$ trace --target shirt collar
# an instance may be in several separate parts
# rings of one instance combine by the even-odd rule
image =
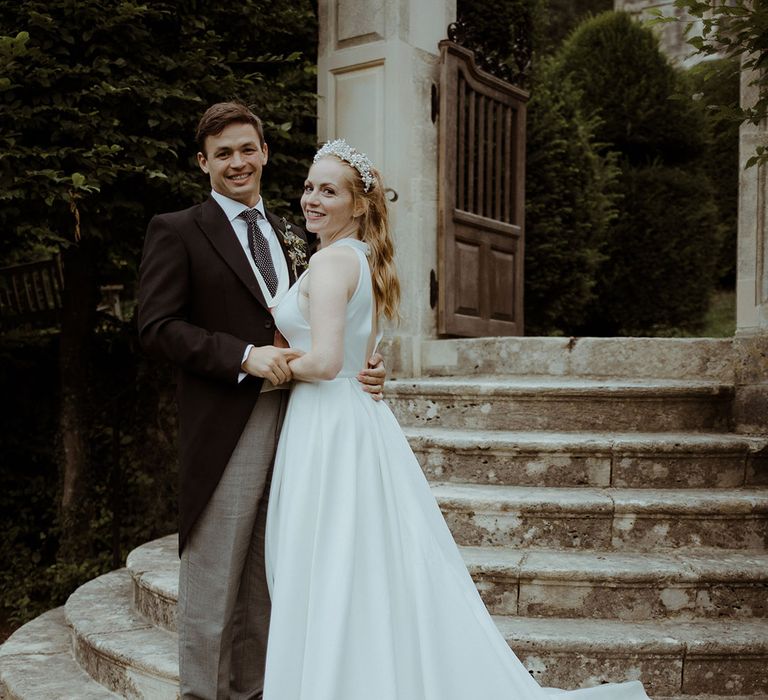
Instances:
[[[210,194],[223,210],[230,222],[234,221],[241,213],[249,208],[244,204],[212,190]],[[266,219],[263,198],[260,196],[254,208],[258,210],[262,216]]]

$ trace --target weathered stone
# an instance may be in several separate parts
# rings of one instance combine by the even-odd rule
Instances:
[[[135,609],[154,624],[166,630],[176,631],[177,615],[176,605],[178,588],[179,565],[178,554],[178,538],[176,534],[144,544],[131,552],[128,556],[126,566],[133,580],[133,597]]]
[[[756,451],[768,445],[766,438],[752,438],[726,434],[682,434],[628,434],[617,436],[614,442],[612,478],[612,485],[617,487],[640,488],[727,488],[745,485],[746,465]]]
[[[388,384],[387,400],[402,425],[433,426],[501,430],[628,430],[665,431],[725,429],[728,425],[732,388],[726,385],[688,381],[657,380],[651,381],[526,378],[503,379],[480,377],[473,379],[429,379],[409,381],[393,381]]]
[[[733,380],[734,370],[732,339],[654,338],[576,338],[530,337],[523,338],[498,337],[462,339],[424,340],[421,346],[421,364],[424,375],[437,376],[484,374],[614,377],[685,379],[710,379],[729,382]]]
[[[529,487],[497,487],[445,484],[433,486],[433,490],[455,539],[459,544],[522,547],[528,546],[562,548],[572,547],[591,548],[604,548],[609,546],[612,517],[612,504],[610,498],[597,489],[540,489]]]
[[[159,700],[173,700],[179,696],[178,683],[178,661],[177,640],[175,636],[154,626],[135,611],[132,605],[131,577],[125,569],[109,573],[85,584],[71,595],[65,606],[67,619],[73,631],[73,654],[78,663],[93,678],[123,697]]]
[[[488,486],[465,484],[435,484],[432,488],[455,539],[461,544],[544,548],[627,549],[638,551],[655,551],[683,547],[719,547],[731,549],[763,549],[768,541],[768,491],[750,490],[613,489]]]
[[[531,486],[611,486],[637,488],[726,488],[745,485],[745,468],[752,474],[759,474],[761,450],[766,450],[768,439],[729,434],[577,432],[464,430],[433,427],[405,427],[405,433],[428,478],[435,481]]]
[[[710,553],[694,552],[683,555],[693,571],[698,583],[695,612],[698,617],[739,618],[768,617],[768,556],[764,550],[760,552],[721,552],[715,557]]]
[[[428,478],[434,481],[442,481],[530,486],[610,486],[612,441],[603,435],[591,434],[490,431],[463,431],[434,428],[412,428],[405,428],[407,437]]]
[[[540,684],[548,687],[571,688],[596,686],[605,682],[617,682],[641,679],[649,695],[679,693],[682,682],[684,643],[673,635],[664,625],[645,624],[609,621],[537,619],[508,617],[495,619],[510,646]]]
[[[697,588],[696,577],[691,569],[675,556],[610,554],[586,552],[563,552],[558,557],[549,552],[530,552],[521,565],[519,605],[520,614],[530,616],[602,618],[615,618],[623,620],[647,620],[671,617],[691,617],[694,611]]]
[[[715,634],[701,634],[700,630],[683,627],[683,633],[687,638],[687,651],[685,660],[682,692],[693,695],[704,693],[751,695],[768,694],[768,648],[762,627],[756,627],[748,621],[722,622]],[[728,646],[724,648],[723,640],[727,640]]]
[[[746,468],[746,483],[749,485],[755,485],[768,486],[768,447],[764,447],[763,449],[755,453],[748,458]]]
[[[765,435],[768,430],[768,383],[751,385],[737,386],[733,404],[733,411],[735,427],[738,432],[756,435]]]
[[[746,620],[734,621],[712,620],[687,622],[675,620],[635,623],[606,620],[574,620],[501,617],[494,618],[509,644],[541,684],[557,687],[577,687],[640,678],[651,695],[711,694],[760,696],[766,693],[768,650],[768,620]]]
[[[768,492],[757,490],[693,490],[617,489],[612,491],[615,512],[612,542],[616,549],[628,548],[649,551],[674,548],[719,547],[731,549],[764,549],[768,543]]]
[[[65,619],[62,607],[47,612],[18,629],[0,648],[0,697],[5,697],[9,700],[19,698],[34,700],[108,700],[120,697],[90,678],[75,661],[71,654],[70,631]]]

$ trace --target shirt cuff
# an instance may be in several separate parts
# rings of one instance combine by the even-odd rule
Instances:
[[[251,349],[255,347],[253,344],[248,344],[244,352],[241,362],[241,366],[246,360]],[[242,370],[238,375],[238,380],[237,378],[238,383],[242,382],[248,374]]]

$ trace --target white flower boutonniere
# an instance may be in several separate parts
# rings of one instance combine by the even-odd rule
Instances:
[[[283,239],[289,259],[290,259],[294,277],[297,277],[307,266],[307,243],[298,235],[292,231],[291,224],[290,225],[284,217],[281,219],[282,227],[280,234]]]

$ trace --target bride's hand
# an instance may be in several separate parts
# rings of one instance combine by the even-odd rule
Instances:
[[[370,394],[374,400],[379,401],[383,399],[383,389],[386,378],[386,369],[384,365],[382,356],[378,353],[374,353],[368,361],[368,367],[360,372],[357,376],[358,381],[362,384],[364,390]]]
[[[304,354],[301,350],[289,348],[280,348],[272,346],[252,347],[241,368],[249,374],[266,379],[276,386],[291,380],[292,373],[288,363]]]

